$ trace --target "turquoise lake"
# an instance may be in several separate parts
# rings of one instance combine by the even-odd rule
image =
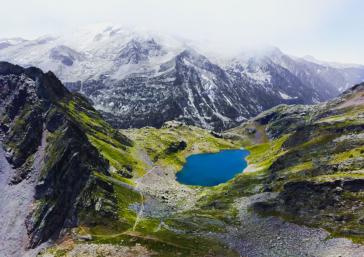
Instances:
[[[209,186],[214,186],[225,182],[231,179],[236,175],[244,170],[247,166],[247,161],[244,159],[249,155],[249,151],[240,149],[238,150],[224,150],[217,153],[207,153],[191,155],[187,158],[186,162],[181,171],[176,174],[176,178],[178,182],[188,185]]]

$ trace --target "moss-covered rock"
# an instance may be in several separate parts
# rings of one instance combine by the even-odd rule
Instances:
[[[8,152],[8,159],[15,169],[12,183],[18,183],[27,178],[29,173],[38,174],[35,192],[34,207],[26,222],[30,239],[29,246],[34,247],[52,238],[56,238],[63,231],[81,224],[93,226],[100,224],[110,223],[117,224],[119,220],[119,202],[123,199],[117,195],[113,184],[100,178],[99,174],[110,178],[109,160],[105,159],[102,153],[90,138],[95,137],[116,147],[123,151],[132,145],[131,141],[117,131],[111,128],[91,106],[89,102],[79,95],[72,95],[51,72],[45,74],[37,68],[30,68],[26,69],[6,63],[0,63],[0,82],[1,86],[0,118],[2,130],[3,142]]]
[[[256,118],[228,132],[240,135],[241,142],[248,146],[257,142],[255,137],[260,126],[264,126],[264,131],[270,139],[269,143],[253,146],[252,149],[259,149],[265,158],[263,160],[255,157],[252,163],[257,167],[265,163],[263,171],[265,178],[261,181],[264,185],[262,190],[279,192],[278,197],[272,200],[255,204],[253,210],[265,215],[276,215],[293,222],[328,229],[333,235],[344,236],[363,242],[364,228],[361,224],[363,213],[363,194],[364,182],[362,178],[364,166],[363,155],[364,140],[362,134],[364,122],[364,86],[362,85],[347,91],[340,97],[330,102],[314,106],[305,107],[301,106],[280,106],[263,113]],[[284,139],[278,151],[271,148],[272,142]],[[236,178],[228,188],[239,185],[245,185]],[[266,159],[271,159],[267,164]]]

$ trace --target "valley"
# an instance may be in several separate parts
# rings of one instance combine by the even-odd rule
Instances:
[[[3,0],[0,10],[0,257],[364,257],[364,67],[363,0],[230,0],[222,1],[200,0],[110,0],[106,1],[72,0],[53,1],[49,0]]]
[[[0,109],[2,144],[5,151],[1,160],[2,202],[8,194],[17,201],[22,201],[18,194],[19,186],[24,188],[24,202],[15,202],[22,211],[14,229],[22,232],[14,247],[16,252],[46,257],[75,256],[301,256],[360,256],[364,251],[362,218],[364,214],[363,195],[363,106],[364,84],[358,84],[333,100],[315,105],[280,105],[266,111],[236,127],[220,133],[175,121],[165,122],[161,128],[148,127],[128,129],[114,129],[83,95],[69,92],[51,72],[45,73],[35,68],[23,68],[6,63],[0,63],[1,101]],[[251,153],[246,157],[249,167],[226,182],[212,187],[189,186],[176,182],[176,176],[191,155],[243,148]],[[13,236],[10,230],[4,230],[0,252],[6,254]],[[14,208],[5,204],[0,215],[7,215]],[[37,248],[46,242],[45,249]]]

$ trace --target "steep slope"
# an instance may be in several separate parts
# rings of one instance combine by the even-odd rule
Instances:
[[[344,236],[363,243],[363,234],[364,228],[362,224],[363,206],[362,198],[364,181],[362,177],[364,144],[362,133],[364,126],[363,120],[364,106],[364,84],[360,84],[346,91],[338,98],[328,103],[314,106],[279,106],[261,114],[240,127],[230,130],[227,136],[240,140],[246,144],[259,143],[250,148],[252,152],[251,168],[261,173],[262,192],[278,192],[277,196],[269,200],[256,203],[251,206],[254,210],[265,215],[276,215],[295,223],[324,228],[336,236]],[[277,143],[279,148],[274,147]]]
[[[2,187],[2,201],[10,200],[11,194],[12,189],[22,190],[25,197],[18,207],[23,209],[21,215],[10,214],[19,210],[11,205],[4,205],[3,219],[17,217],[17,224],[26,224],[26,234],[22,234],[21,242],[17,242],[16,248],[12,249],[13,253],[8,253],[6,248],[1,250],[5,256],[22,256],[23,247],[32,248],[52,238],[57,238],[61,231],[81,223],[93,222],[102,217],[106,220],[115,220],[117,205],[117,199],[112,195],[114,189],[97,178],[96,173],[110,176],[108,163],[88,139],[88,134],[93,130],[101,136],[107,135],[111,139],[116,140],[127,148],[131,143],[127,138],[119,134],[109,135],[107,130],[112,128],[105,126],[100,130],[76,120],[68,108],[70,102],[77,102],[78,114],[86,116],[92,114],[94,119],[93,124],[97,125],[97,121],[100,117],[86,101],[69,93],[52,73],[45,73],[35,68],[26,69],[6,63],[0,63],[1,102],[0,106],[1,128],[3,146],[6,151],[6,159],[13,166],[2,171],[4,187]],[[16,228],[10,223],[5,223],[2,229],[2,236]],[[81,216],[85,213],[93,213],[92,218]],[[14,205],[19,200],[14,198]],[[21,230],[13,233],[23,233]],[[7,240],[14,240],[10,236]],[[7,247],[7,241],[3,245]]]
[[[234,59],[228,68],[234,75],[238,75],[242,74],[259,81],[261,86],[275,93],[275,97],[279,99],[291,100],[294,103],[303,103],[307,104],[316,103],[333,98],[338,94],[338,90],[330,83],[318,76],[317,65],[308,62],[304,63],[295,60],[284,54],[278,48],[270,48],[257,54],[248,54]]]
[[[178,120],[192,125],[196,125],[207,128],[222,128],[242,120],[242,114],[248,115],[254,111],[253,102],[244,99],[240,88],[235,89],[232,82],[224,70],[212,63],[205,57],[192,50],[185,50],[168,62],[161,65],[159,73],[154,77],[145,77],[145,75],[136,74],[120,81],[111,81],[106,79],[100,91],[99,82],[95,82],[97,86],[92,92],[88,83],[84,83],[84,88],[89,88],[86,94],[95,102],[104,104],[95,106],[110,114],[110,121],[120,127],[141,127],[147,125],[160,127],[167,120]],[[232,105],[240,100],[248,106],[241,104]],[[121,122],[111,117],[122,117]]]
[[[157,213],[161,208],[166,210],[167,216],[189,206],[176,206],[176,202],[169,205],[159,200],[162,194],[153,194],[147,190],[152,182],[146,175],[158,168],[145,157],[141,148],[142,141],[136,145],[128,138],[114,129],[102,119],[100,115],[83,96],[70,93],[51,72],[45,73],[35,67],[26,69],[6,63],[0,63],[0,115],[1,139],[0,163],[1,207],[0,214],[2,219],[0,252],[1,256],[34,256],[43,248],[40,254],[62,256],[70,251],[79,256],[96,256],[100,254],[116,256],[199,256],[208,252],[213,255],[236,256],[235,252],[227,248],[215,239],[203,237],[197,234],[179,233],[177,228],[164,226],[162,221],[154,216],[144,216],[144,204],[155,203],[150,209]],[[232,145],[202,129],[186,127],[184,133],[188,146],[183,153],[183,158],[199,145],[206,151]],[[153,162],[167,163],[181,154],[173,150],[166,151],[158,146],[159,156],[153,157]],[[171,183],[172,173],[167,177],[163,173],[165,189],[178,194],[180,187],[174,188],[177,182]],[[167,150],[174,144],[173,139],[167,131],[168,140],[164,141]],[[180,200],[190,196],[189,189],[184,188],[185,193],[178,196]],[[172,211],[170,205],[175,207]]]
[[[100,110],[109,121],[121,128],[152,126],[160,127],[167,120],[178,120],[205,128],[221,130],[238,125],[243,120],[252,117],[263,111],[279,104],[310,104],[328,100],[337,95],[339,91],[364,79],[364,68],[360,66],[342,66],[319,63],[305,59],[291,57],[274,48],[256,52],[248,52],[231,60],[224,57],[224,61],[217,63],[211,60],[219,59],[215,54],[204,55],[202,48],[192,47],[182,40],[143,31],[135,31],[113,26],[98,26],[60,37],[43,37],[36,40],[4,40],[0,49],[0,60],[10,61],[25,66],[34,65],[43,69],[53,71],[67,86],[72,91],[78,91],[90,98],[96,109]]]
[[[311,56],[307,56],[300,58],[292,58],[300,62],[307,64],[316,69],[315,73],[323,79],[330,83],[341,92],[342,92],[350,88],[354,85],[359,83],[359,82],[363,81],[363,65],[351,64],[343,64],[330,62],[326,62],[320,61],[316,59]]]
[[[362,139],[363,123],[363,97],[364,85],[359,85],[345,92],[341,99],[331,103],[316,114],[308,125],[294,132],[282,146],[291,150],[276,160],[271,167],[271,183],[276,187],[282,186],[278,181],[280,177],[286,177],[293,181],[285,184],[278,198],[270,204],[260,206],[265,211],[271,211],[280,215],[286,215],[288,219],[314,226],[319,226],[329,230],[334,234],[346,236],[362,241],[364,228],[362,222],[363,209],[362,196],[364,181],[361,174],[363,167],[363,147],[364,143]]]

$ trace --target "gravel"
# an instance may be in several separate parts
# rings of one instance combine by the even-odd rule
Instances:
[[[154,255],[149,250],[142,246],[138,244],[134,246],[130,247],[126,246],[120,246],[108,244],[78,244],[68,253],[67,257],[88,257],[92,256],[113,257],[148,257]],[[44,257],[48,257],[45,254]],[[53,255],[48,255],[51,256]]]
[[[196,189],[178,183],[175,178],[175,170],[168,168],[163,168],[159,166],[154,166],[149,172],[142,177],[136,180],[137,185],[136,188],[144,194],[145,199],[144,208],[144,212],[146,216],[159,217],[169,216],[173,213],[178,212],[192,208],[195,204],[198,195]],[[136,206],[134,209],[138,209]]]
[[[228,233],[222,234],[209,233],[208,236],[217,237],[244,257],[299,257],[303,256],[308,257],[364,257],[364,245],[355,244],[350,240],[343,238],[331,238],[329,233],[322,229],[311,228],[287,222],[277,217],[262,217],[251,211],[248,211],[250,205],[255,202],[264,201],[277,196],[277,193],[263,193],[237,199],[235,205],[239,212],[239,216],[240,226],[234,226],[228,227]],[[196,189],[182,185],[175,180],[175,171],[155,167],[147,175],[137,181],[138,189],[144,192],[144,194],[149,196],[144,206],[144,212],[145,216],[163,217],[169,215],[175,211],[179,211],[189,209],[195,204],[197,193]],[[181,208],[180,202],[187,203]]]
[[[254,202],[266,200],[277,195],[274,193],[264,193],[238,199],[235,204],[239,211],[239,217],[241,224],[239,227],[228,227],[228,233],[221,235],[217,235],[220,239],[239,252],[241,256],[252,257],[261,257],[265,256],[274,257],[298,257],[303,256],[308,257],[364,257],[364,246],[356,244],[347,239],[341,238],[330,238],[329,233],[324,230],[302,226],[286,222],[276,217],[261,217],[247,209]]]

